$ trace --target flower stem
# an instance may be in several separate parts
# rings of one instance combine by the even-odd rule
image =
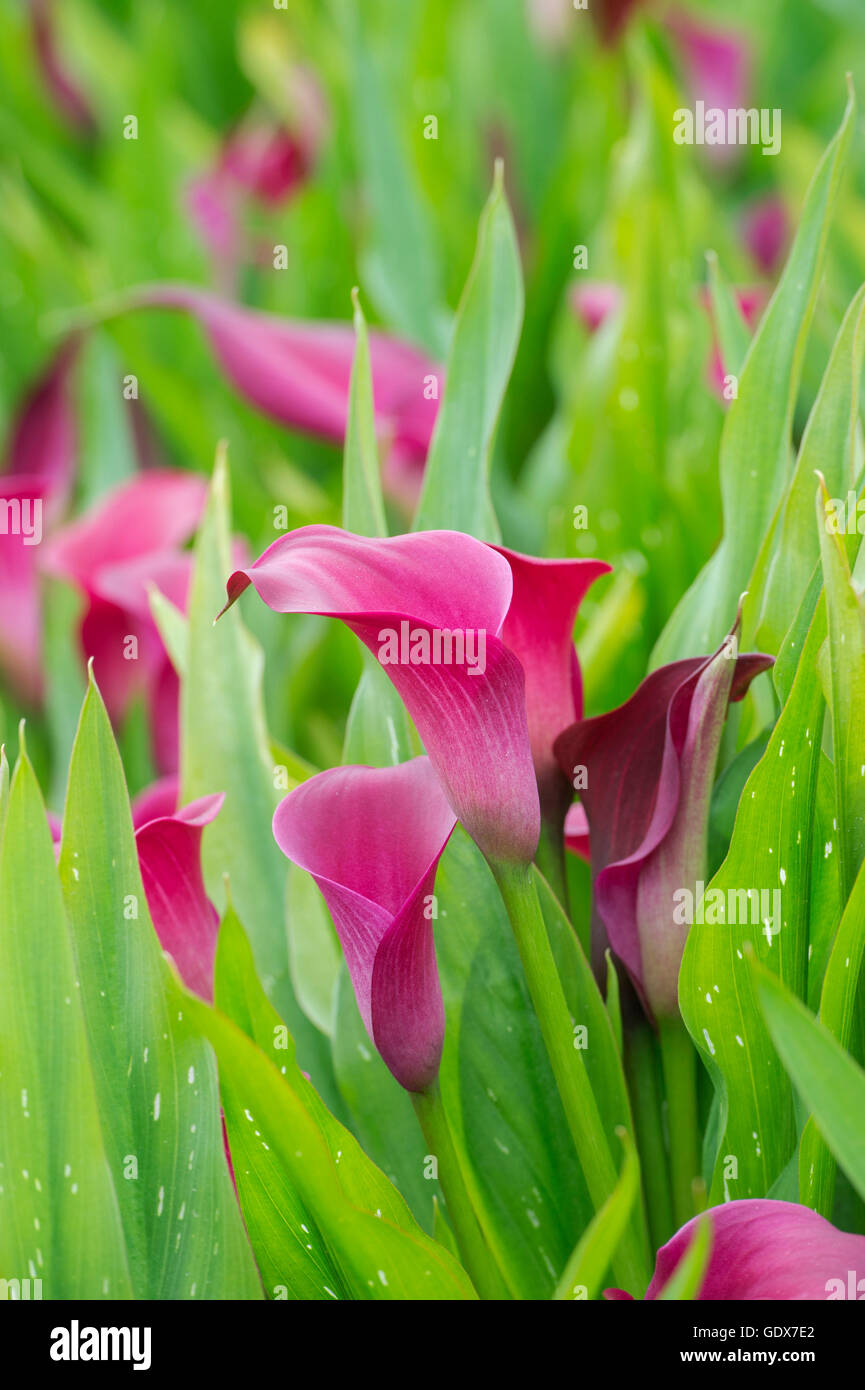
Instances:
[[[651,1244],[656,1249],[667,1242],[674,1231],[667,1157],[661,1120],[661,1098],[654,1040],[651,1028],[639,1022],[629,1033],[625,1047],[626,1066],[638,1148],[642,1159],[642,1172]]]
[[[530,993],[566,1117],[595,1211],[599,1211],[615,1187],[618,1177],[581,1051],[574,1046],[573,1025],[552,953],[531,866],[491,863],[516,939]],[[647,1283],[644,1253],[636,1222],[632,1220],[612,1260],[617,1278],[628,1291],[640,1297]]]
[[[542,819],[541,830],[536,857],[536,865],[559,900],[566,914],[569,915],[567,876],[563,833],[561,827]]]
[[[664,1018],[659,1021],[660,1047],[667,1103],[670,1167],[674,1218],[678,1228],[696,1215],[692,1183],[699,1173],[697,1131],[696,1053],[690,1036],[679,1018]]]
[[[442,1101],[438,1079],[424,1092],[412,1092],[411,1096],[421,1129],[432,1156],[437,1159],[438,1176],[457,1243],[465,1267],[481,1298],[487,1300],[503,1300],[511,1297],[481,1229],[467,1188]]]

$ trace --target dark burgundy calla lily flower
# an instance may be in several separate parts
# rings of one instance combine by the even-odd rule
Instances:
[[[152,469],[116,489],[81,518],[56,532],[45,548],[44,569],[81,588],[89,603],[82,620],[80,636],[84,659],[94,658],[94,670],[112,720],[121,722],[135,694],[144,693],[148,701],[155,759],[161,772],[173,771],[177,764],[177,679],[149,610],[148,584],[152,583],[184,612],[191,570],[191,554],[180,549],[196,529],[206,498],[206,480],[195,475]]]
[[[678,1015],[678,974],[688,930],[687,922],[678,922],[674,893],[681,888],[695,893],[698,881],[705,880],[709,805],[721,735],[729,702],[741,699],[753,678],[772,664],[772,658],[761,654],[736,655],[731,635],[713,656],[680,661],[651,672],[628,702],[607,714],[578,722],[556,741],[556,753],[566,775],[573,776],[575,768],[585,769],[580,799],[588,819],[594,887],[593,960],[600,966],[607,941],[625,965],[649,1014],[658,1017]]]
[[[79,339],[72,336],[60,349],[23,401],[9,434],[0,484],[0,608],[0,666],[20,697],[29,703],[37,703],[42,693],[42,614],[38,558],[42,542],[63,512],[72,486],[77,459],[77,426],[71,396],[71,375],[78,355]]]
[[[234,572],[227,585],[229,606],[251,582],[268,606],[280,612],[311,613],[341,618],[379,659],[411,714],[454,811],[489,859],[528,863],[536,852],[540,826],[537,772],[545,798],[558,802],[561,783],[551,753],[554,738],[582,701],[570,628],[583,593],[606,565],[589,561],[541,561],[499,550],[456,531],[421,532],[383,539],[362,538],[329,526],[310,526],[277,539],[251,567]]]
[[[428,759],[423,757],[385,769],[350,766],[330,769],[301,784],[280,803],[273,821],[275,839],[288,858],[312,875],[328,905],[345,954],[360,1012],[370,1037],[392,1074],[407,1091],[425,1091],[438,1075],[444,1032],[444,1013],[433,939],[433,888],[437,865],[456,822]]]
[[[701,1301],[829,1301],[865,1298],[865,1236],[845,1233],[809,1208],[793,1203],[767,1199],[749,1199],[730,1202],[710,1209],[702,1215],[711,1222],[712,1239],[708,1262],[696,1298]],[[658,1252],[655,1270],[644,1299],[657,1300],[691,1244],[699,1217],[685,1224]],[[612,1288],[605,1293],[606,1299],[630,1300],[631,1294]]]

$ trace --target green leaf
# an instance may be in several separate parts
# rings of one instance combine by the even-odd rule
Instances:
[[[400,127],[378,70],[378,60],[369,52],[359,19],[354,18],[351,27],[350,48],[354,58],[353,82],[354,128],[356,132],[359,168],[371,216],[370,242],[363,256],[364,281],[384,320],[403,336],[421,342],[428,350],[440,356],[445,340],[438,252],[430,217],[400,139]]]
[[[213,623],[225,602],[225,585],[231,570],[229,480],[223,451],[217,456],[208,503],[195,548],[195,561],[189,596],[186,674],[181,683],[181,798],[184,802],[215,792],[225,792],[224,805],[205,838],[202,857],[209,896],[219,905],[224,901],[223,875],[230,875],[233,901],[247,928],[265,989],[295,1037],[304,1066],[326,1090],[333,1084],[326,1040],[300,1009],[291,979],[285,920],[286,863],[272,836],[272,817],[278,797],[261,701],[262,651],[243,626],[236,606]]]
[[[824,702],[815,668],[816,656],[826,631],[822,604],[812,624],[789,700],[782,711],[764,753],[746,783],[739,806],[728,855],[708,887],[703,905],[707,918],[710,891],[721,890],[725,907],[735,905],[736,922],[695,920],[690,929],[680,972],[679,999],[683,1019],[711,1074],[721,1098],[720,1139],[710,1197],[712,1204],[732,1198],[764,1197],[791,1155],[795,1140],[792,1094],[767,1032],[758,1019],[751,977],[743,951],[749,941],[769,967],[800,996],[806,989],[812,867],[812,837]],[[737,1177],[726,1178],[728,1156],[737,1159]],[[767,897],[744,900],[748,889]]]
[[[626,1155],[617,1185],[601,1209],[593,1218],[574,1250],[556,1287],[554,1299],[560,1301],[579,1299],[595,1300],[601,1291],[604,1278],[626,1227],[634,1204],[639,1197],[639,1182],[640,1166],[636,1148],[625,1130],[621,1135]]]
[[[459,1299],[476,1297],[466,1275],[450,1254],[420,1230],[399,1194],[363,1152],[356,1140],[330,1113],[297,1066],[291,1037],[259,986],[248,942],[235,915],[229,910],[220,933],[216,970],[216,1005],[229,1011],[230,1018],[189,995],[185,1004],[215,1048],[219,1062],[221,1092],[241,1204],[266,1289],[276,1298]]]
[[[722,436],[719,462],[725,530],[720,545],[677,606],[652,653],[653,668],[681,657],[716,650],[730,626],[741,593],[746,590],[764,538],[787,485],[791,419],[799,384],[804,347],[819,286],[828,231],[855,121],[855,98],[851,88],[841,127],[822,158],[809,189],[795,239],[779,285],[757,329],[742,370],[738,395],[730,404]]]
[[[490,461],[495,430],[516,353],[523,316],[523,284],[517,239],[504,190],[503,167],[497,162],[493,188],[481,217],[476,251],[459,306],[447,368],[446,383],[425,468],[423,489],[413,529],[457,529],[493,542],[500,539],[489,492]]]
[[[732,287],[721,271],[717,255],[713,250],[706,253],[709,272],[709,286],[712,306],[725,373],[738,376],[750,345],[751,336]]]
[[[357,290],[351,292],[354,306],[355,352],[352,368],[344,453],[342,518],[345,529],[366,536],[385,537],[387,533],[376,438],[371,364],[367,329]]]
[[[828,652],[831,675],[831,705],[836,802],[842,902],[848,898],[865,853],[865,723],[862,718],[865,699],[865,617],[861,598],[852,584],[849,564],[841,535],[829,531],[828,494],[821,474],[817,495],[817,524],[823,573],[828,623]]]
[[[772,976],[752,963],[755,985],[764,1016],[779,1055],[797,1090],[814,1117],[817,1127],[840,1165],[864,1201],[865,1194],[865,1074],[825,1027]]]
[[[5,751],[5,745],[0,744],[0,848],[2,848],[3,835],[8,808],[8,804],[10,789],[10,783],[9,766]]]
[[[50,802],[56,809],[62,804],[66,789],[65,780],[77,724],[77,711],[84,696],[85,683],[82,677],[80,652],[77,637],[79,622],[84,605],[81,595],[64,583],[49,579],[44,586],[44,616],[45,710],[51,738],[52,760],[52,780],[50,788]]]
[[[260,1287],[239,1215],[223,1151],[216,1072],[212,1054],[188,1022],[182,994],[166,962],[151,923],[141,879],[123,770],[106,711],[91,675],[73,751],[64,816],[59,871],[67,915],[72,929],[81,1001],[94,1068],[97,1099],[127,1247],[129,1274],[136,1298],[259,1298]]]
[[[803,436],[792,480],[781,512],[777,548],[771,562],[764,594],[753,593],[753,610],[760,609],[755,640],[761,649],[777,653],[796,615],[812,574],[820,559],[820,545],[814,526],[814,470],[823,470],[831,496],[846,499],[847,492],[855,483],[854,451],[865,342],[865,285],[850,304],[838,334]]]
[[[706,1217],[698,1219],[694,1234],[686,1252],[673,1274],[657,1295],[658,1301],[690,1301],[696,1298],[710,1258],[713,1235],[711,1220]]]
[[[363,670],[348,713],[342,757],[342,762],[374,766],[389,766],[408,760],[421,751],[419,740],[403,704],[392,683],[375,657],[363,648]]]
[[[515,1297],[549,1299],[567,1259],[594,1212],[580,1170],[505,911],[479,851],[458,827],[440,862],[436,883],[438,910],[436,944],[447,1019],[441,1083],[456,1145],[473,1180],[472,1196],[483,1230]],[[615,1040],[602,998],[557,900],[541,879],[541,907],[563,977],[563,987],[575,1024],[585,1026],[588,1045],[582,1053],[610,1141],[618,1125],[632,1128]]]
[[[337,985],[342,959],[341,949],[326,905],[312,877],[297,865],[288,863],[286,922],[292,975],[300,1004],[306,1014],[324,1034],[330,1035],[333,1028]]]
[[[0,1164],[0,1268],[5,1279],[40,1279],[43,1297],[57,1299],[129,1299],[133,1293],[116,1188],[123,1186],[122,1171],[109,1161],[96,1100],[96,1090],[82,1013],[82,995],[45,810],[31,764],[22,750],[9,792],[7,763],[1,761],[8,815],[0,857],[0,1063],[4,1082],[0,1088],[0,1130],[3,1136]]]
[[[424,1175],[426,1148],[409,1096],[395,1080],[375,1050],[361,1019],[347,968],[343,962],[338,980],[335,1024],[332,1042],[334,1067],[340,1094],[349,1111],[353,1128],[365,1150],[398,1188],[424,1229],[432,1229],[433,1201],[442,1197],[437,1181],[428,1181]]]
[[[611,952],[608,948],[605,952],[606,974],[606,1007],[618,1051],[621,1057],[623,1054],[623,1029],[619,979]]]
[[[820,1022],[844,1049],[850,1044],[865,949],[865,863],[859,871],[839,925],[824,976],[819,1011]],[[835,1166],[831,1154],[812,1118],[805,1126],[800,1143],[799,1177],[802,1202],[831,1220],[833,1205]]]
[[[150,610],[175,671],[181,676],[186,675],[188,636],[188,621],[182,612],[153,584],[148,583],[148,599]]]

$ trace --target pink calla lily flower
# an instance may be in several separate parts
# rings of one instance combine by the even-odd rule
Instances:
[[[217,815],[224,801],[222,793],[200,798],[171,813],[159,814],[139,825],[135,832],[139,864],[151,919],[162,947],[173,958],[182,979],[189,989],[208,1001],[212,1001],[214,960],[219,924],[218,912],[207,896],[202,874],[200,851],[203,830]],[[155,810],[157,805],[151,800],[150,809]]]
[[[582,678],[571,634],[582,599],[595,580],[612,569],[606,562],[587,559],[560,560],[529,557],[500,547],[495,547],[509,562],[513,579],[513,593],[501,634],[503,641],[521,662],[526,678],[526,704],[530,745],[539,791],[542,816],[553,825],[559,838],[572,791],[572,783],[563,776],[553,750],[555,738],[583,714]]]
[[[551,753],[554,736],[582,701],[570,629],[583,592],[606,565],[584,561],[540,561],[497,549],[456,531],[421,532],[384,539],[363,538],[328,526],[310,526],[277,539],[251,567],[235,571],[227,583],[228,607],[251,583],[268,606],[280,612],[312,613],[341,618],[379,659],[410,712],[454,811],[489,859],[529,863],[535,854],[541,822],[536,771],[546,800],[561,792]],[[542,595],[547,607],[534,607]]]
[[[556,741],[556,752],[566,776],[582,767],[585,785],[579,794],[588,819],[594,887],[593,960],[600,965],[607,940],[626,967],[650,1017],[675,1017],[678,1013],[678,976],[689,923],[678,921],[673,893],[682,887],[694,893],[698,882],[705,879],[709,806],[721,734],[729,702],[741,699],[756,675],[771,666],[773,658],[760,654],[735,655],[731,635],[713,656],[679,661],[652,672],[627,702],[609,713],[576,723]]]
[[[432,938],[433,888],[437,865],[456,822],[427,757],[382,769],[350,766],[330,769],[301,784],[280,803],[273,818],[274,835],[285,856],[312,875],[328,905],[345,954],[360,1013],[370,1037],[392,1074],[407,1091],[424,1092],[437,1077],[444,1034],[444,1012]]]
[[[865,1298],[865,1236],[842,1232],[807,1206],[772,1199],[745,1199],[713,1207],[702,1215],[711,1222],[712,1240],[708,1262],[696,1298],[701,1301],[815,1301]],[[669,1281],[692,1242],[699,1217],[685,1224],[658,1252],[655,1270],[644,1299],[655,1300]],[[609,1289],[604,1296],[608,1299],[629,1300],[632,1296],[621,1290]]]
[[[77,457],[77,428],[71,397],[71,375],[78,354],[79,338],[69,338],[26,396],[12,426],[5,452],[4,469],[0,477],[0,591],[4,595],[0,611],[0,665],[18,695],[29,704],[37,704],[42,694],[42,617],[38,557],[45,534],[55,525],[66,504],[73,481]]]
[[[169,774],[153,782],[132,798],[131,808],[133,827],[136,831],[151,820],[173,815],[177,809],[179,796],[179,777],[175,774]]]
[[[345,437],[350,379],[355,347],[354,331],[350,323],[291,320],[242,307],[188,285],[162,284],[143,288],[135,294],[136,305],[180,309],[193,315],[204,329],[220,366],[237,392],[259,411],[287,427],[340,445]],[[417,480],[413,490],[417,493],[436,416],[444,372],[413,346],[375,330],[369,334],[377,434],[385,449],[383,473],[386,484],[393,477],[406,492],[406,474]]]
[[[153,583],[184,612],[191,570],[191,555],[178,549],[196,529],[206,499],[206,480],[195,475],[155,470],[143,473],[112,492],[85,515],[56,533],[46,548],[45,570],[78,586],[89,600],[80,633],[84,659],[94,658],[94,670],[113,721],[121,722],[135,694],[143,692],[148,696],[155,759],[161,771],[173,771],[177,761],[177,680],[148,607],[147,585]]]
[[[166,777],[146,788],[132,801],[131,808],[139,866],[152,923],[163,950],[171,956],[185,985],[210,1003],[213,997],[213,971],[220,917],[205,891],[201,863],[201,840],[204,828],[213,821],[224,803],[224,793],[206,796],[177,808],[178,778]],[[55,853],[59,856],[63,824],[57,816],[47,812]]]

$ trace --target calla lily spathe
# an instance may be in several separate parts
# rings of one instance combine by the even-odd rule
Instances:
[[[728,638],[713,656],[679,661],[653,671],[625,704],[607,714],[579,722],[557,740],[556,751],[564,772],[570,776],[577,766],[585,770],[580,799],[587,815],[594,885],[593,959],[599,967],[608,941],[623,962],[649,1013],[656,1017],[678,1015],[678,975],[688,927],[674,920],[674,891],[705,879],[709,805],[722,729],[729,703],[742,698],[753,678],[772,664],[772,658],[761,654],[737,655]]]
[[[698,1220],[709,1219],[712,1238],[708,1261],[696,1298],[701,1301],[809,1301],[865,1298],[865,1236],[842,1232],[815,1211],[798,1204],[768,1199],[745,1199],[718,1205],[683,1226],[658,1252],[654,1274],[644,1297],[654,1301],[669,1281],[694,1239]],[[607,1290],[607,1299],[626,1300],[631,1296],[620,1290]]]
[[[177,803],[179,786],[176,776],[168,776],[148,786],[131,801],[131,812],[140,872],[151,919],[162,949],[171,956],[185,985],[204,999],[212,1002],[214,963],[219,924],[219,916],[205,889],[201,863],[201,841],[204,828],[214,820],[224,801],[223,792],[203,797],[178,808]],[[59,855],[63,825],[58,817],[47,812],[55,853]]]
[[[201,865],[201,841],[204,828],[216,817],[224,801],[222,793],[200,798],[179,809],[150,815],[135,828],[135,837],[142,880],[153,925],[163,949],[171,956],[184,983],[204,1000],[212,1001],[214,961],[219,924],[218,912],[206,894]],[[157,801],[150,800],[148,812],[157,811]]]
[[[281,802],[273,818],[274,835],[285,856],[312,875],[326,901],[341,942],[363,1022],[370,1037],[392,1074],[407,1091],[424,1092],[437,1077],[444,1034],[444,1012],[434,950],[432,894],[437,864],[456,822],[427,757],[389,768],[341,767],[318,774],[300,785]]]
[[[153,583],[184,612],[193,558],[180,548],[197,527],[206,497],[206,481],[195,475],[164,470],[148,470],[119,487],[79,519],[55,533],[45,547],[44,566],[46,571],[79,587],[88,603],[81,624],[80,637],[84,658],[94,658],[94,670],[113,721],[121,722],[136,694],[142,691],[148,699],[155,759],[161,772],[173,771],[177,764],[177,679],[149,610],[147,584]]]
[[[40,701],[42,690],[42,611],[38,561],[42,541],[63,514],[73,484],[77,459],[77,426],[71,391],[71,379],[81,343],[78,336],[69,337],[25,396],[12,425],[6,447],[3,472],[0,476],[0,503],[6,522],[0,530],[0,591],[4,597],[0,609],[0,665],[20,697],[32,705]]]
[[[191,286],[168,283],[144,287],[132,293],[131,304],[181,310],[191,314],[204,330],[220,366],[236,391],[256,409],[286,427],[339,444],[344,441],[355,339],[351,323],[289,319],[247,308]],[[399,492],[417,495],[444,380],[444,370],[412,345],[373,329],[369,334],[376,428],[383,455],[383,478]]]
[[[234,572],[227,585],[229,606],[251,583],[268,606],[280,612],[311,613],[341,618],[380,660],[411,715],[454,811],[489,860],[528,863],[534,857],[541,827],[536,771],[545,795],[561,795],[552,755],[553,738],[582,701],[570,628],[583,592],[606,567],[594,561],[540,561],[496,549],[458,531],[421,532],[383,539],[362,537],[328,526],[310,526],[277,539],[251,567]],[[435,634],[454,633],[483,640],[483,664],[423,658],[423,640],[433,652]],[[384,633],[405,631],[418,636],[417,658],[406,650],[404,659],[387,659],[381,647]]]

